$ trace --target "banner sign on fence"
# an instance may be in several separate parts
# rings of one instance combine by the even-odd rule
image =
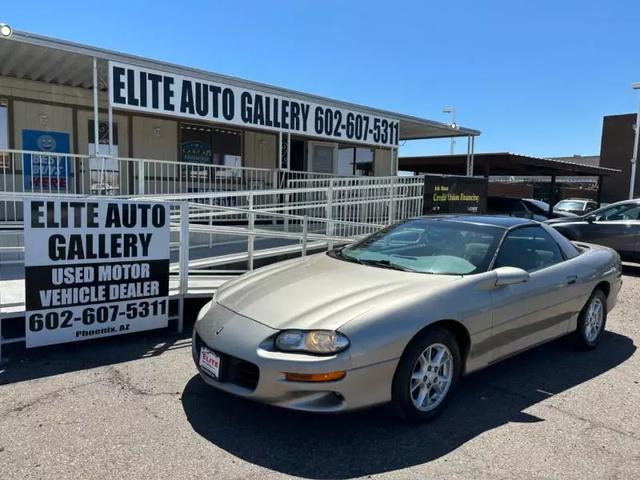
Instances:
[[[35,199],[24,200],[25,293],[26,307],[26,347],[33,347],[84,340],[164,327],[168,325],[169,242],[170,238],[168,204],[113,200]]]
[[[423,208],[423,214],[448,214],[452,213],[469,214],[485,213],[487,196],[488,182],[487,178],[452,176],[442,176],[426,175],[425,180]]]
[[[289,132],[337,141],[347,141],[382,146],[398,146],[399,134],[399,120],[373,115],[359,111],[314,103],[297,98],[275,95],[271,93],[238,87],[232,85],[109,61],[109,102],[114,108],[145,112],[268,130]]]

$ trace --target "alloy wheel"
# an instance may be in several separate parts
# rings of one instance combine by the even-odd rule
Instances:
[[[418,357],[413,368],[410,383],[410,394],[413,404],[418,410],[425,411],[430,411],[436,408],[445,398],[452,384],[454,370],[453,357],[448,347],[441,343],[435,343],[427,347]]]
[[[604,306],[602,301],[599,297],[594,297],[591,302],[588,309],[584,325],[585,330],[584,334],[587,341],[591,343],[595,341],[600,333],[603,325],[604,315]]]

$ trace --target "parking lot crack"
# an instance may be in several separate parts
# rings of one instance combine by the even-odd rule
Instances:
[[[0,417],[1,417],[15,413],[19,413],[34,406],[51,401],[73,391],[84,388],[91,385],[102,382],[102,380],[94,380],[71,386],[58,389],[39,396],[29,401],[20,403],[12,408],[5,410],[0,413]]]
[[[115,386],[127,391],[135,395],[152,397],[155,396],[175,396],[179,395],[179,392],[155,392],[144,389],[133,383],[126,373],[112,366],[109,370],[109,375],[108,382]]]

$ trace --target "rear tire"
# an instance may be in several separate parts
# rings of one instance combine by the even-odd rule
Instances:
[[[395,372],[392,389],[392,404],[398,414],[407,421],[411,423],[420,423],[431,420],[442,412],[454,391],[460,376],[462,368],[462,358],[459,346],[453,334],[444,328],[435,327],[427,330],[414,339],[406,348]]]
[[[598,288],[594,291],[579,315],[577,329],[574,336],[579,347],[586,349],[594,349],[600,341],[605,328],[607,316],[607,298],[603,291]]]

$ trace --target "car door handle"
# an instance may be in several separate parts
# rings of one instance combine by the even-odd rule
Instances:
[[[576,275],[572,275],[567,277],[567,284],[574,284],[577,282],[578,276]]]

